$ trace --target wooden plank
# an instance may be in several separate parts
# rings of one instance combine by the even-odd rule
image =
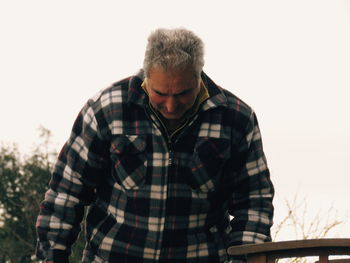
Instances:
[[[236,246],[232,246],[228,248],[228,253],[231,255],[236,255],[256,253],[263,252],[275,251],[292,250],[296,250],[308,248],[345,248],[350,249],[350,238],[340,239],[335,239],[329,238],[331,239],[319,239],[299,240],[287,241],[273,242],[269,242],[257,244],[252,244]]]

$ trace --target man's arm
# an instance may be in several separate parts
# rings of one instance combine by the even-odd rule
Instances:
[[[274,194],[274,189],[270,177],[265,156],[263,150],[260,131],[255,114],[252,112],[243,138],[238,147],[237,155],[239,162],[237,170],[234,174],[234,190],[229,203],[229,213],[234,217],[231,221],[232,232],[230,234],[230,246],[235,245],[266,242],[271,240],[270,229],[272,225],[273,213],[273,207],[272,202]]]
[[[49,190],[45,193],[45,198],[41,205],[39,214],[36,225],[38,237],[37,252],[37,256],[45,262],[67,262],[71,251],[71,245],[75,242],[80,230],[80,223],[83,217],[84,210],[84,206],[90,204],[94,197],[95,187],[97,183],[97,178],[102,168],[103,160],[102,155],[103,143],[100,138],[97,126],[97,122],[92,108],[87,104],[79,114],[73,126],[70,138],[64,146],[60,153],[49,184]]]

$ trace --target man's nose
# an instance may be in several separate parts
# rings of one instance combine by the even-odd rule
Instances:
[[[176,98],[175,100],[174,96],[170,96],[167,98],[166,105],[167,112],[172,113],[174,113],[176,111],[177,105]]]

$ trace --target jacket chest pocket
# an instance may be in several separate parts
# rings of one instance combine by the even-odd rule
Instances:
[[[203,137],[204,138],[199,138],[195,146],[193,157],[191,163],[191,170],[192,174],[190,177],[190,184],[193,189],[198,191],[205,192],[210,192],[214,191],[218,189],[220,183],[220,179],[223,174],[223,167],[230,157],[230,141],[226,139],[217,138]]]
[[[127,190],[135,190],[140,188],[144,183],[147,164],[146,145],[146,140],[145,136],[133,135],[123,135],[119,136],[112,141],[110,150],[111,154],[111,159],[113,163],[114,167],[112,174],[114,178],[121,186]]]

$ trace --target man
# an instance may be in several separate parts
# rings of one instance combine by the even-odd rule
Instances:
[[[183,29],[158,29],[150,35],[145,55],[143,69],[136,75],[123,80],[104,90],[88,101],[75,121],[70,138],[61,151],[50,182],[50,187],[45,196],[37,222],[37,229],[39,238],[37,255],[46,262],[67,262],[71,246],[80,231],[79,224],[83,218],[84,206],[89,206],[85,220],[87,241],[81,262],[199,262],[229,262],[235,260],[227,255],[226,250],[231,245],[269,241],[273,210],[272,202],[273,190],[263,150],[256,116],[250,107],[226,90],[216,85],[202,70],[204,63],[202,41],[190,31]]]

